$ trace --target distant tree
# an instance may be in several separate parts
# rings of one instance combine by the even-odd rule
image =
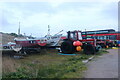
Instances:
[[[18,36],[16,33],[10,33],[11,36],[19,37]]]
[[[17,36],[19,37],[25,37],[21,34],[19,35]]]

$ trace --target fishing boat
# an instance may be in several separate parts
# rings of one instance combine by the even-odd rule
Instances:
[[[27,38],[29,37],[25,38],[15,38],[14,40],[16,44],[17,45],[12,47],[14,51],[21,51],[19,50],[26,51],[39,51],[40,52],[42,48],[49,47],[53,47],[58,46],[60,40],[62,36],[62,34],[58,34],[63,31],[63,30],[56,34],[52,36],[51,34],[50,36],[50,29],[48,29],[48,33],[45,37],[37,38]]]

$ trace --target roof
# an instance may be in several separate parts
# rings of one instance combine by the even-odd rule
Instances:
[[[106,29],[104,30],[99,30],[87,31],[82,31],[85,32],[90,32],[101,31],[114,31],[115,33],[115,30],[113,29]]]

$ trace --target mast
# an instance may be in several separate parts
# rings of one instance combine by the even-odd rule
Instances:
[[[19,23],[18,34],[19,36],[20,34],[20,21]]]
[[[46,35],[50,36],[50,26],[48,24],[48,34]]]

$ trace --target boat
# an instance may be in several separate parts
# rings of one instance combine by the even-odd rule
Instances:
[[[21,51],[25,52],[23,51],[36,51],[40,52],[42,48],[51,47],[61,46],[59,44],[60,39],[61,41],[62,34],[58,34],[63,31],[63,30],[56,34],[52,36],[52,34],[51,36],[49,32],[50,30],[49,28],[48,33],[45,37],[37,38],[27,38],[29,37],[25,38],[15,38],[14,40],[16,44],[17,45],[12,47],[14,51],[18,51],[17,52]]]

